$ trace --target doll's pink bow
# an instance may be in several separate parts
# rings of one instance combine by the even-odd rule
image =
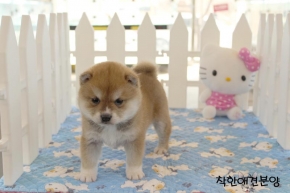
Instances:
[[[259,70],[260,66],[260,62],[259,59],[251,55],[249,50],[246,48],[242,48],[239,52],[239,56],[241,60],[243,60],[244,63],[246,67],[249,71],[254,72],[258,70]]]

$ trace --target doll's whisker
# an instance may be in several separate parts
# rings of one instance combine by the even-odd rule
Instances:
[[[206,75],[206,73],[198,73],[201,74]]]
[[[206,70],[206,68],[204,67],[200,67],[200,69],[202,69]]]
[[[205,80],[207,78],[201,78],[199,79]]]

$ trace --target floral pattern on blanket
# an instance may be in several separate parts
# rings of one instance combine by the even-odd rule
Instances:
[[[237,177],[241,174],[247,176],[257,172],[258,176],[257,186],[253,187],[255,193],[272,192],[278,193],[290,192],[290,151],[283,150],[276,140],[267,134],[266,130],[252,113],[246,113],[245,117],[238,121],[231,121],[224,117],[219,117],[209,120],[203,119],[198,110],[182,109],[170,109],[170,115],[172,119],[172,135],[169,143],[170,149],[168,154],[158,155],[154,153],[154,149],[158,143],[158,137],[153,128],[148,129],[146,137],[146,147],[143,164],[145,176],[142,180],[128,180],[125,175],[126,159],[124,148],[112,149],[104,145],[101,159],[99,163],[97,182],[84,183],[74,179],[80,172],[80,159],[79,144],[81,132],[81,117],[78,109],[74,108],[63,124],[58,134],[53,136],[53,141],[40,151],[39,155],[31,165],[23,167],[24,172],[13,187],[5,187],[2,177],[0,181],[0,192],[12,191],[17,192],[111,192],[145,192],[156,193],[160,192],[197,193],[217,193],[221,192],[244,193],[244,187],[240,185],[232,186],[226,179]],[[265,182],[263,187],[259,181],[264,176],[279,178],[279,186],[275,187],[273,182]],[[219,177],[226,180],[224,184],[218,181]]]

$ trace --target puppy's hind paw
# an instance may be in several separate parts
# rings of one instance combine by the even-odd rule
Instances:
[[[97,177],[97,173],[95,169],[87,170],[82,169],[82,171],[77,175],[75,177],[76,180],[79,180],[83,182],[92,182],[96,181]]]
[[[142,170],[142,166],[140,167],[128,167],[126,170],[126,177],[130,180],[138,180],[142,179],[145,175]]]
[[[164,147],[157,147],[154,149],[154,153],[161,155],[162,154],[166,154],[168,151],[168,149]]]

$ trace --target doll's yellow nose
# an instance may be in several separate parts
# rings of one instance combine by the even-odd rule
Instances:
[[[226,79],[227,82],[230,82],[231,80],[230,76],[229,78],[228,76]]]

